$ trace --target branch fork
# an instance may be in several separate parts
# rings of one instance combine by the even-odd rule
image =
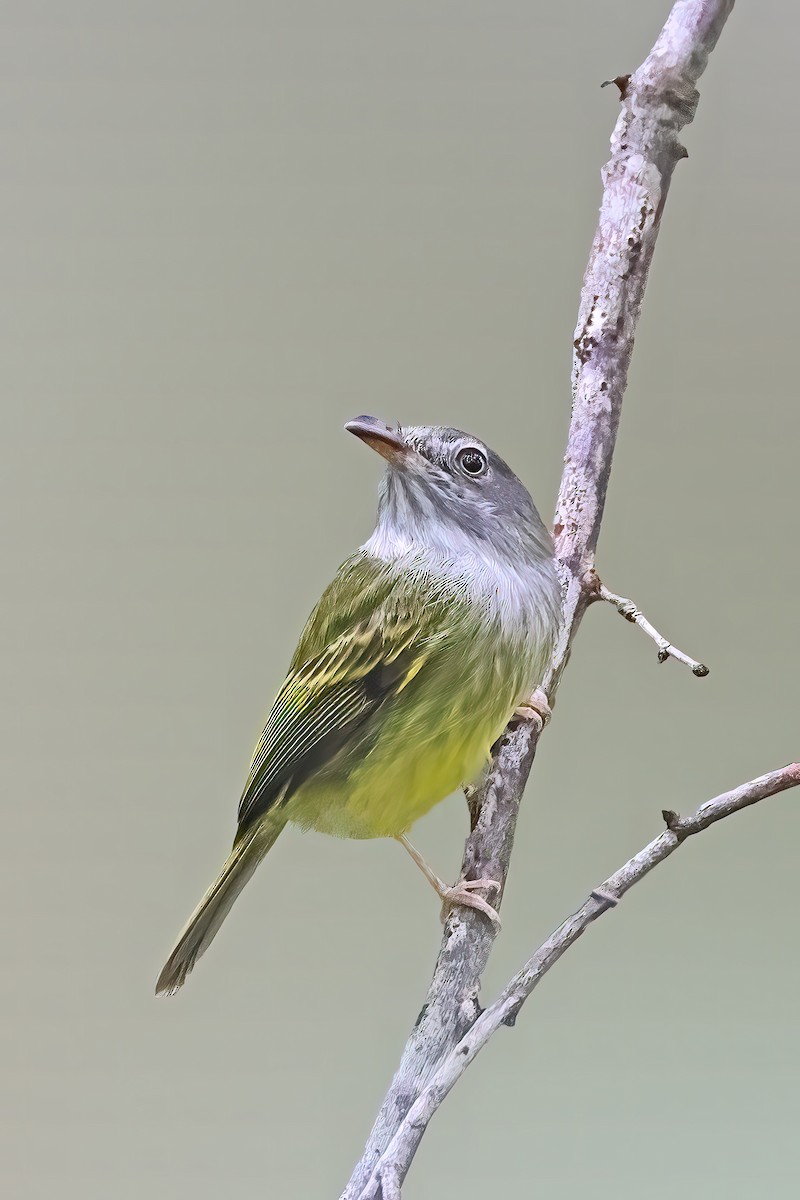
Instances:
[[[682,818],[669,809],[663,813],[668,828],[593,890],[580,909],[570,915],[534,953],[494,1002],[479,1015],[463,1038],[438,1065],[435,1072],[422,1089],[359,1193],[358,1200],[400,1200],[402,1182],[430,1120],[457,1081],[500,1026],[512,1025],[522,1006],[547,972],[596,920],[617,905],[622,896],[675,851],[684,841],[736,812],[800,784],[800,763],[793,763],[744,784],[705,803],[690,817]]]

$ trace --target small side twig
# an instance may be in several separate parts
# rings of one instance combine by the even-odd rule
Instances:
[[[498,999],[482,1013],[450,1053],[443,1059],[410,1108],[359,1194],[359,1200],[400,1200],[402,1183],[432,1117],[465,1070],[498,1029],[513,1024],[520,1009],[547,972],[596,920],[615,907],[625,893],[674,852],[685,840],[738,811],[800,784],[800,763],[794,763],[748,782],[703,804],[693,815],[683,819],[673,810],[663,811],[667,829],[591,892],[584,904],[563,922],[510,981]]]
[[[671,658],[688,666],[696,677],[706,677],[709,673],[709,668],[701,662],[693,659],[664,638],[630,599],[615,594],[598,581],[596,592],[598,598],[611,604],[627,620],[636,625],[655,642],[658,648],[658,660],[661,664]]]

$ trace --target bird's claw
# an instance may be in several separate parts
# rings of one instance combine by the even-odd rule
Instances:
[[[551,720],[552,713],[547,696],[541,688],[537,688],[525,703],[517,707],[514,714],[514,718],[539,721],[541,729]]]
[[[483,913],[495,927],[498,932],[501,927],[500,916],[484,897],[476,894],[476,888],[500,893],[500,884],[495,880],[481,878],[476,880],[463,880],[451,887],[445,889],[442,895],[442,920],[444,921],[452,907],[457,906],[472,908]]]

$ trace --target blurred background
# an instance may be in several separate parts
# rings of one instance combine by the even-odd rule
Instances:
[[[352,414],[459,425],[486,438],[524,477],[546,517],[552,514],[568,423],[572,329],[618,102],[600,82],[641,62],[670,8],[666,0],[425,2],[4,0],[0,36],[2,155],[0,386],[2,932],[0,1129],[3,1193],[18,1198],[337,1196],[359,1154],[429,981],[440,935],[437,903],[398,847],[285,832],[182,994],[156,1002],[152,985],[177,932],[225,856],[249,756],[308,611],[339,563],[371,531],[379,462],[341,428]],[[654,646],[606,607],[586,617],[523,805],[501,934],[484,982],[484,1002],[589,889],[660,831],[662,806],[683,810],[798,755],[798,399],[791,367],[798,264],[797,51],[800,11],[785,2],[737,5],[701,85],[701,105],[673,184],[644,307],[599,550],[599,570],[610,587],[634,598],[667,636],[712,667],[704,681],[674,663],[658,667]],[[537,1192],[560,1198],[649,1197],[787,1195],[796,1172],[798,1029],[797,879],[800,797],[788,792],[696,839],[641,885],[550,974],[513,1029],[500,1033],[436,1116],[403,1192],[412,1200]],[[414,838],[441,874],[455,879],[468,819],[458,795],[416,826]]]

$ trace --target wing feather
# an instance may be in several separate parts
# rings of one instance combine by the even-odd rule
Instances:
[[[328,762],[359,734],[376,711],[398,694],[421,669],[434,646],[445,636],[430,608],[416,609],[397,586],[383,580],[356,596],[356,603],[350,603],[349,622],[342,620],[342,605],[336,612],[336,594],[343,582],[342,575],[352,565],[346,563],[309,620],[287,677],[277,697],[254,754],[248,778],[240,801],[238,838],[276,802],[284,803],[302,782]],[[377,599],[377,606],[363,616],[365,606]],[[336,635],[326,643],[321,634]],[[303,659],[303,650],[316,652]]]

